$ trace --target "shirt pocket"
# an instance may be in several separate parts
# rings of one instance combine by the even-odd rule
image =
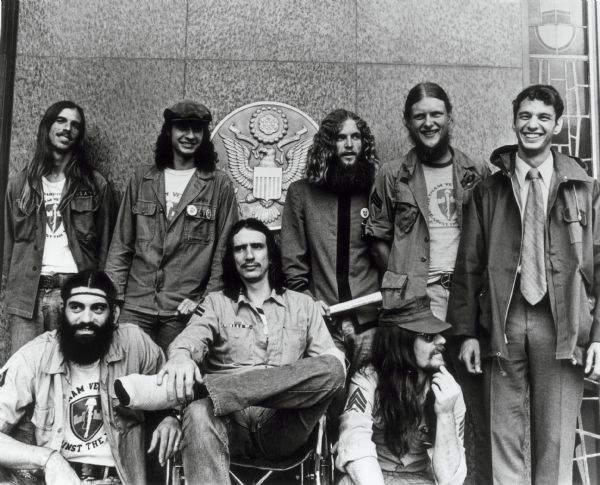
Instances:
[[[284,365],[295,362],[300,359],[303,358],[307,348],[307,329],[308,323],[304,328],[297,326],[284,326],[284,339],[283,341],[284,345],[281,365]]]
[[[55,415],[55,411],[54,407],[46,407],[35,405],[32,416],[31,421],[35,427],[41,430],[46,431],[50,431],[54,425]]]
[[[255,337],[254,336],[254,328],[253,324],[236,321],[235,322],[223,325],[225,341],[225,345],[224,354],[227,355],[230,362],[237,365],[253,365],[253,353]]]
[[[70,205],[73,228],[75,229],[78,239],[85,240],[89,240],[95,238],[94,207],[94,203],[93,196],[76,196],[71,200]]]
[[[147,241],[153,239],[156,229],[156,217],[157,205],[155,202],[141,200],[137,200],[132,208],[132,212],[136,215],[136,240]]]
[[[190,204],[185,208],[184,231],[184,241],[189,243],[202,244],[208,244],[213,240],[214,236],[215,207],[207,204],[198,203],[194,204]]]

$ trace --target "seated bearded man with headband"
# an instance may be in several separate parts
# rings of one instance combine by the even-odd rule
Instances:
[[[119,312],[116,302],[116,290],[106,273],[88,270],[76,274],[67,280],[61,290],[63,308],[58,329],[41,335],[19,349],[0,371],[0,483],[23,484],[80,485],[82,478],[89,483],[106,483],[136,485],[146,485],[144,438],[144,417],[142,412],[120,408],[115,403],[114,383],[116,378],[133,373],[154,374],[164,365],[163,352],[137,326],[129,324],[116,325]],[[158,448],[161,462],[170,456],[181,433],[177,419],[167,415],[153,434],[151,448]],[[35,427],[35,445],[19,442],[9,435],[28,414]]]
[[[340,422],[340,437],[337,447],[336,467],[346,473],[339,485],[461,485],[467,474],[463,441],[465,406],[460,387],[445,367],[443,353],[446,341],[441,333],[451,326],[432,315],[428,302],[413,301],[402,308],[384,311],[374,338],[371,363],[357,371],[351,379],[346,406]]]

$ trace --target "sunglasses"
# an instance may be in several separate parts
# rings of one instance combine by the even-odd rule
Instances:
[[[419,337],[423,338],[426,342],[430,343],[433,342],[437,334],[423,333],[417,333],[416,335]]]

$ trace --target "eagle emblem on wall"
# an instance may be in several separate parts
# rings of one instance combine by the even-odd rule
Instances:
[[[315,122],[302,112],[288,105],[272,102],[261,102],[244,106],[224,118],[212,133],[212,139],[220,161],[226,160],[226,166],[222,166],[229,174],[236,188],[241,217],[255,217],[274,229],[280,228],[282,209],[287,191],[291,183],[305,176],[307,155],[313,141],[313,137],[318,127]]]

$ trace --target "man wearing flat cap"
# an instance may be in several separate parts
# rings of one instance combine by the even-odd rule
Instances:
[[[413,300],[391,310],[383,310],[374,339],[371,363],[356,372],[351,379],[346,406],[340,420],[340,436],[337,448],[336,467],[345,473],[339,485],[427,485],[431,484],[462,485],[466,476],[466,464],[463,444],[465,405],[460,387],[446,368],[443,354],[446,342],[441,333],[451,327],[431,313],[429,301],[425,298]]]
[[[221,289],[221,262],[224,250],[225,237],[238,218],[238,213],[233,186],[224,172],[216,170],[217,156],[210,138],[209,125],[212,119],[210,111],[202,104],[185,99],[164,110],[164,122],[156,143],[154,164],[139,167],[130,181],[120,208],[117,222],[106,265],[106,271],[117,286],[120,299],[125,302],[120,320],[139,325],[164,350],[181,331],[200,300],[207,292]]]

